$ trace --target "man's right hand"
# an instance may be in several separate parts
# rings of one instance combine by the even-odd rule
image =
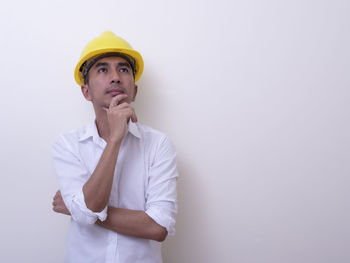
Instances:
[[[125,135],[127,131],[128,125],[128,121],[131,119],[132,122],[137,122],[137,117],[134,109],[130,104],[126,102],[121,102],[129,96],[126,94],[119,94],[112,98],[109,108],[103,108],[106,110],[110,132],[109,140],[113,142],[121,142]]]
[[[67,215],[71,215],[64,202],[60,191],[58,190],[55,195],[53,199],[52,206],[53,204],[53,211],[57,212],[58,213],[66,214]]]

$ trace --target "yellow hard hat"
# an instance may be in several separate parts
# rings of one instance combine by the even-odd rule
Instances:
[[[83,50],[80,58],[75,68],[74,77],[79,86],[81,86],[85,83],[82,74],[82,65],[89,59],[107,53],[120,53],[130,57],[135,61],[135,83],[141,77],[143,70],[143,60],[141,54],[137,51],[132,48],[130,44],[123,39],[117,36],[111,31],[104,31],[100,36],[95,38],[88,43]]]

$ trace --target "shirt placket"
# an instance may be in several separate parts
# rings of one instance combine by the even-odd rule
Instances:
[[[108,236],[109,241],[108,244],[109,244],[107,250],[107,262],[110,263],[115,263],[119,262],[119,258],[118,239],[118,235],[117,233],[113,231],[109,231]],[[118,192],[120,177],[117,175],[120,173],[120,169],[117,163],[116,165],[114,177],[114,184],[112,188],[113,194],[112,192],[113,198],[111,199],[112,203],[109,204],[113,206],[114,207],[119,207],[119,190]],[[118,159],[122,159],[124,149],[123,144],[124,146],[124,139],[123,141],[119,151],[118,158]]]
[[[106,248],[106,253],[105,262],[108,263],[116,263],[116,253],[115,253],[117,245],[117,240],[116,233],[112,231],[109,231],[108,234],[107,239],[108,237],[108,245]],[[101,150],[102,151],[100,155],[98,156],[101,156],[103,151],[104,150],[106,146],[106,142],[102,139],[96,136],[94,139],[95,145],[96,143]],[[113,203],[109,205],[111,205],[115,206],[116,205],[113,201]],[[99,159],[99,158],[96,161],[96,167]]]

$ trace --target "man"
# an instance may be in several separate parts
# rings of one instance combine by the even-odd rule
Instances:
[[[87,44],[75,69],[75,78],[86,100],[91,101],[95,112],[96,118],[94,123],[61,135],[53,145],[53,158],[60,189],[54,197],[53,210],[71,216],[65,262],[83,263],[114,262],[161,262],[161,242],[165,240],[166,236],[174,234],[175,216],[177,212],[176,187],[177,174],[174,148],[164,134],[137,123],[137,116],[131,104],[136,98],[138,87],[134,84],[141,76],[143,69],[143,61],[141,55],[124,40],[111,32],[107,31]]]

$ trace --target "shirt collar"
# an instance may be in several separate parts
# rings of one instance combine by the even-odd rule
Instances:
[[[128,132],[129,132],[136,137],[140,139],[141,139],[141,134],[139,130],[139,128],[137,124],[131,121],[129,121],[128,128]]]
[[[99,141],[104,140],[99,136],[95,120],[94,122],[89,125],[87,125],[80,135],[79,138],[79,140],[80,142],[92,137],[94,141]],[[131,121],[129,121],[128,128],[128,132],[140,139],[141,139],[141,134],[137,125]]]
[[[101,139],[98,133],[97,128],[95,121],[94,122],[90,124],[85,126],[85,127],[81,133],[79,137],[79,140],[80,142],[92,137],[94,141],[101,140]]]

